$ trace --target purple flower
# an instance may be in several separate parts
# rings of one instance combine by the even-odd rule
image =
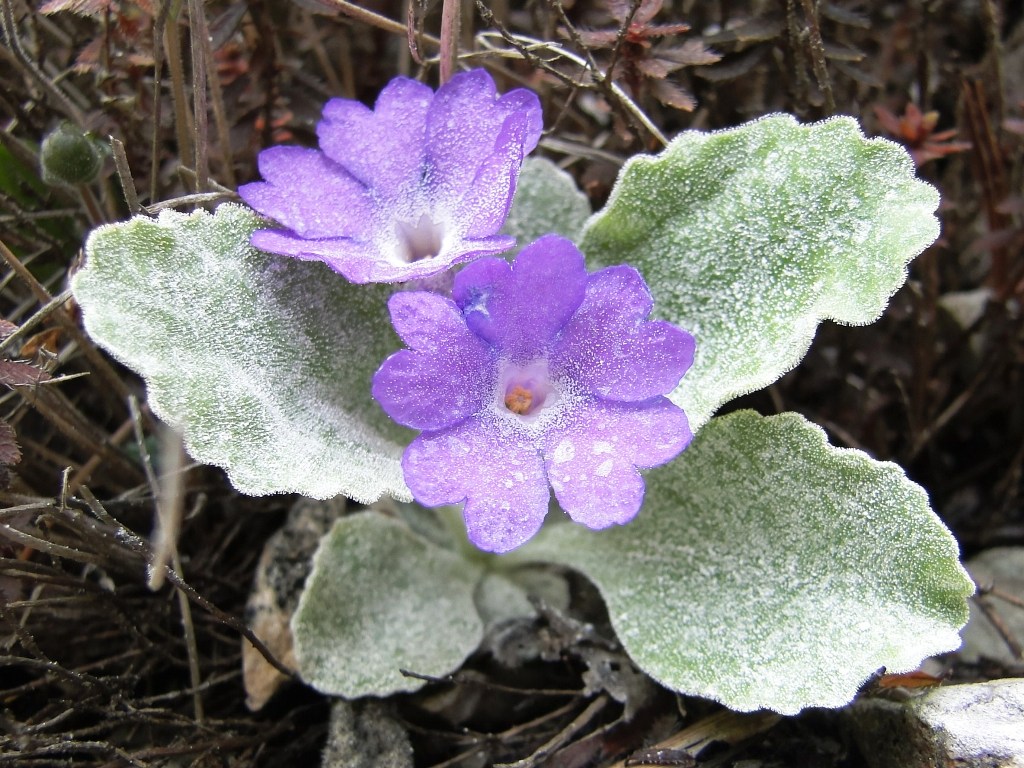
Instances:
[[[395,78],[382,90],[373,111],[358,101],[334,98],[327,103],[317,130],[322,151],[290,146],[273,147],[260,153],[258,164],[265,181],[243,185],[238,192],[252,208],[282,224],[282,228],[255,231],[250,242],[258,249],[308,260],[321,260],[354,283],[406,281],[428,277],[475,256],[503,252],[515,244],[514,238],[498,234],[506,218],[523,157],[537,145],[541,130],[541,107],[536,94],[520,88],[498,97],[491,77],[480,69],[458,74],[434,93],[428,86],[406,78]]]
[[[388,303],[395,329],[408,347],[390,356],[373,377],[373,395],[392,419],[421,432],[402,456],[405,479],[417,501],[428,506],[465,502],[464,515],[470,540],[484,551],[506,552],[528,541],[543,524],[552,488],[559,503],[573,520],[596,529],[628,522],[637,514],[643,500],[644,482],[637,470],[669,462],[688,444],[692,436],[684,412],[663,396],[675,388],[693,360],[694,340],[689,334],[664,321],[647,321],[653,302],[644,280],[634,268],[622,265],[587,274],[581,253],[565,238],[549,235],[524,248],[512,265],[498,258],[479,259],[456,275],[452,300],[431,292],[399,292]]]

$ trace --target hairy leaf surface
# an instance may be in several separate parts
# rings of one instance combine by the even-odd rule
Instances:
[[[86,242],[86,265],[71,281],[89,336],[145,379],[153,412],[183,432],[186,447],[195,460],[224,467],[236,488],[251,495],[296,491],[321,500],[342,494],[367,503],[386,493],[409,500],[398,459],[411,434],[389,420],[370,396],[370,378],[382,360],[401,345],[392,331],[385,304],[390,291],[386,286],[354,286],[322,264],[265,254],[249,246],[249,235],[265,223],[245,207],[225,203],[213,214],[163,211],[157,220],[141,217],[95,230]]]
[[[802,360],[821,319],[861,325],[875,320],[906,277],[906,264],[938,237],[937,191],[915,177],[913,163],[903,147],[884,139],[865,139],[854,119],[836,118],[812,125],[800,125],[787,115],[772,115],[731,130],[713,133],[683,132],[659,156],[636,156],[624,166],[607,206],[587,223],[580,245],[592,268],[627,262],[642,271],[655,298],[655,314],[692,332],[697,342],[695,363],[671,398],[687,412],[694,431],[704,424],[722,403],[770,384]]]
[[[927,495],[894,464],[874,461],[863,453],[829,446],[822,431],[794,413],[764,418],[748,410],[711,420],[677,461],[647,474],[647,497],[639,517],[627,526],[598,532],[567,524],[550,526],[519,555],[569,565],[587,575],[601,590],[618,636],[633,659],[643,670],[673,690],[716,699],[732,709],[746,711],[766,708],[788,714],[806,707],[838,707],[850,701],[861,683],[883,665],[891,672],[911,671],[927,656],[957,648],[973,585],[958,561],[957,543],[929,507]]]

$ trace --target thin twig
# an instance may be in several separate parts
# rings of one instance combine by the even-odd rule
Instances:
[[[458,52],[458,43],[461,9],[461,0],[443,0],[440,34],[440,73],[439,78],[442,85],[450,80],[454,73]]]
[[[614,167],[621,167],[625,161],[623,157],[608,151],[593,147],[580,141],[575,141],[563,139],[556,136],[549,136],[541,139],[539,144],[544,150],[568,156],[574,159],[579,158],[606,163]]]
[[[23,49],[14,20],[11,0],[0,0],[0,24],[9,43],[11,52],[24,69],[37,83],[54,103],[57,108],[83,130],[86,126],[86,119],[84,113],[43,73],[36,66],[32,60]]]
[[[618,104],[621,110],[625,103],[617,97],[614,74],[618,49],[628,27],[624,25],[619,31],[616,41],[616,49],[613,53],[612,60],[606,70],[602,71],[595,59],[590,48],[585,44],[578,30],[569,17],[565,10],[561,0],[555,0],[553,4],[565,29],[575,47],[585,53],[589,72],[594,73],[593,78],[596,85],[604,94],[606,100],[613,105]],[[638,121],[637,112],[627,108],[622,112],[631,130],[640,133],[637,129],[645,125],[642,121]],[[639,3],[634,0],[634,7],[629,16],[631,20]]]
[[[801,0],[806,19],[812,63],[816,79],[825,99],[825,108],[830,115],[835,114],[836,110],[836,105],[830,79],[826,65],[825,50],[818,19],[818,12],[814,0]]]
[[[418,17],[416,12],[417,0],[405,0],[406,10],[406,45],[402,53],[408,55],[417,66],[424,67],[424,61],[420,52],[419,40],[423,34],[422,13]]]
[[[172,101],[175,112],[175,130],[178,146],[179,157],[190,158],[195,157],[192,139],[195,129],[186,94],[185,79],[180,37],[177,23],[182,0],[168,0],[170,7],[164,30],[164,45],[171,76]]]
[[[0,215],[0,224],[18,224],[42,220],[66,218],[77,215],[81,212],[76,208],[57,208],[35,211],[29,211],[19,210],[17,213],[9,215]]]
[[[547,52],[571,62],[590,74],[598,82],[605,81],[616,101],[633,115],[658,143],[664,146],[668,144],[668,140],[624,90],[612,81],[599,69],[595,69],[585,60],[576,54],[554,43],[545,42],[522,35],[512,33],[502,28],[481,2],[478,6],[479,13],[485,15],[485,23],[496,27],[497,32],[482,32],[477,35],[477,41],[483,45],[491,47],[491,52],[499,55],[524,59],[530,64],[551,74],[571,87],[582,88],[584,85],[561,72],[547,61],[536,56],[536,52]],[[492,38],[497,37],[512,46],[512,50],[493,47]]]
[[[1009,226],[1010,220],[1000,207],[1009,190],[1009,183],[1006,176],[1007,160],[990,121],[987,103],[988,90],[980,80],[970,80],[965,77],[962,81],[962,93],[964,101],[964,112],[972,146],[972,156],[976,165],[976,173],[980,180],[984,208],[988,225],[991,231],[997,232]],[[1013,284],[1009,278],[1011,254],[1005,244],[993,248],[987,283],[995,293],[997,302],[1004,302],[1012,294]]]
[[[201,39],[203,47],[203,58],[206,70],[205,80],[208,88],[209,103],[213,114],[221,158],[223,178],[228,187],[233,188],[237,186],[234,168],[234,162],[230,137],[230,128],[221,84],[214,55],[213,44],[205,14],[205,4],[199,3],[199,16],[202,27]]]
[[[133,397],[129,402],[137,445],[154,500],[157,519],[157,530],[150,560],[148,585],[154,592],[162,587],[165,574],[169,571],[168,562],[172,563],[175,571],[181,572],[181,563],[177,548],[177,540],[180,529],[182,506],[180,476],[177,472],[172,472],[169,486],[165,487],[158,481],[146,445],[138,401]],[[199,654],[189,601],[182,592],[178,590],[177,595],[188,656],[190,679],[193,690],[193,706],[196,723],[204,722],[204,710],[200,689],[202,678],[199,666]],[[180,454],[180,441],[174,451],[174,455]]]
[[[402,676],[436,684],[441,684],[477,686],[490,690],[498,691],[527,696],[580,697],[584,692],[580,689],[549,689],[525,688],[500,684],[492,681],[479,674],[466,672],[457,672],[442,677],[438,677],[399,668],[399,672]]]
[[[138,699],[138,704],[146,706],[166,701],[172,701],[187,695],[194,694],[197,689],[189,688],[182,690],[174,691],[150,696]],[[241,669],[236,669],[213,676],[203,682],[199,689],[203,691],[209,690],[221,684],[237,679],[243,674]]]
[[[207,68],[205,60],[205,53],[207,46],[202,42],[208,39],[205,16],[200,0],[187,0],[190,26],[189,45],[191,54],[192,72],[192,88],[195,141],[193,146],[194,156],[194,168],[196,175],[196,192],[205,191],[209,174],[207,153],[208,139],[207,80]]]
[[[160,163],[160,128],[162,97],[163,45],[164,31],[172,0],[163,0],[153,22],[151,47],[154,65],[153,74],[153,91],[152,95],[153,109],[153,114],[151,118],[152,129],[150,145],[150,180],[149,199],[151,203],[157,200]]]
[[[605,707],[609,702],[608,694],[602,694],[596,698],[568,725],[548,741],[535,750],[530,756],[512,763],[496,764],[494,768],[529,768],[536,765],[566,744],[574,736],[591,722]]]
[[[477,9],[485,24],[495,28],[494,32],[485,31],[478,34],[477,41],[484,51],[465,54],[463,58],[468,59],[479,58],[484,59],[496,56],[521,59],[533,68],[548,73],[570,88],[581,88],[585,87],[580,81],[566,74],[535,54],[541,52],[560,52],[560,47],[555,43],[547,43],[532,39],[528,43],[510,32],[496,20],[482,0],[477,0]],[[492,41],[493,36],[499,38],[512,48],[499,48]],[[581,74],[586,73],[589,69],[585,61],[578,64]]]
[[[111,136],[111,150],[121,187],[123,193],[131,215],[135,216],[141,212],[141,205],[139,201],[134,181],[132,177],[124,145],[120,140]]]
[[[153,214],[166,209],[171,209],[180,206],[188,206],[195,205],[227,199],[237,200],[238,198],[236,193],[229,191],[215,191],[185,195],[143,207],[146,213]]]
[[[350,29],[347,26],[334,35],[334,42],[337,43],[341,83],[340,95],[350,99],[356,98],[356,80],[355,67],[353,61]]]
[[[81,184],[76,187],[83,205],[86,211],[90,226],[94,228],[106,222],[107,218],[103,212],[99,203],[89,186],[85,184]]]
[[[18,391],[26,402],[32,406],[58,430],[67,440],[90,454],[99,453],[110,463],[112,472],[117,471],[125,482],[133,482],[138,476],[138,468],[126,457],[111,448],[106,441],[106,434],[101,432],[93,423],[82,414],[76,404],[72,403],[59,389],[35,387],[19,387]]]
[[[72,561],[88,563],[99,566],[105,565],[105,560],[101,557],[92,553],[88,553],[77,548],[64,546],[48,540],[43,539],[15,528],[8,524],[0,524],[0,537],[32,549],[55,557],[67,559]]]
[[[0,668],[11,666],[27,667],[40,669],[55,677],[63,678],[78,684],[87,690],[102,690],[109,693],[113,692],[112,688],[102,679],[90,675],[82,674],[66,668],[57,663],[19,656],[0,656]]]
[[[985,594],[987,594],[1005,601],[1020,608],[1024,608],[1024,599],[993,586],[984,590]]]
[[[280,661],[276,657],[253,631],[240,620],[222,610],[202,596],[192,587],[182,579],[176,570],[167,568],[167,579],[177,588],[182,591],[194,602],[212,615],[222,623],[240,634],[255,647],[258,652],[276,669],[290,679],[295,679],[295,672],[287,667]]]
[[[553,6],[558,15],[560,20],[574,45],[585,54],[586,60],[586,69],[591,72],[600,73],[601,71],[594,56],[590,48],[584,44],[578,30],[569,17],[561,0],[554,0]],[[609,67],[608,74],[610,75],[612,71]]]
[[[945,428],[970,400],[976,396],[982,384],[989,379],[995,366],[993,359],[989,357],[964,389],[946,408],[933,419],[929,425],[918,432],[908,453],[908,462],[913,460],[941,430]]]
[[[352,92],[346,91],[337,73],[332,65],[329,57],[324,47],[322,37],[311,13],[305,10],[301,10],[299,18],[301,23],[303,36],[310,45],[313,53],[332,93],[349,97],[355,97]],[[211,84],[216,82],[219,90],[219,81],[211,77]],[[338,39],[339,43],[346,38],[342,34]]]
[[[96,452],[85,462],[81,466],[69,480],[67,484],[67,493],[74,495],[81,486],[90,479],[92,474],[103,461],[103,456]],[[133,431],[134,418],[130,415],[110,436],[107,441],[108,445],[115,447],[125,440]],[[141,407],[144,415],[149,416],[148,408],[144,403]]]
[[[342,13],[351,18],[390,33],[407,37],[407,26],[382,15],[366,9],[345,0],[320,0],[323,4],[333,6]],[[419,39],[440,48],[440,39],[425,33]]]
[[[49,292],[22,263],[4,243],[0,240],[0,255],[31,291],[38,302],[43,305],[48,304],[52,297]]]
[[[975,599],[975,604],[981,609],[984,614],[1012,654],[1016,660],[1020,660],[1024,659],[1024,647],[1022,647],[1021,642],[1014,637],[1013,633],[996,609],[985,601],[983,598]]]
[[[201,607],[219,621],[241,635],[277,670],[290,679],[295,679],[295,672],[284,665],[267,647],[263,642],[245,623],[221,609],[201,595],[182,578],[176,570],[168,567],[165,572],[169,582],[188,596],[190,600]],[[130,547],[148,562],[151,555],[149,546],[144,539],[122,525],[106,511],[87,486],[81,486],[80,493],[82,499],[97,518],[112,526],[120,533],[119,540]]]
[[[622,47],[630,27],[637,12],[642,4],[643,0],[632,0],[628,13],[618,31],[613,45],[607,70],[609,74],[614,77],[615,68],[621,55]]]
[[[17,348],[30,333],[34,332],[34,329],[54,312],[65,304],[73,296],[70,288],[49,300],[36,312],[32,315],[12,333],[0,342],[0,355],[10,349]],[[3,245],[0,241],[0,253],[3,249]]]
[[[788,50],[792,57],[791,63],[795,81],[793,96],[799,110],[806,110],[808,101],[809,81],[807,76],[805,53],[802,40],[804,36],[797,15],[796,0],[786,0],[786,25],[789,41]]]
[[[987,58],[993,70],[994,78],[994,83],[991,90],[992,94],[996,125],[1001,125],[1005,114],[1004,91],[1004,70],[1003,66],[1004,54],[1001,31],[1002,25],[998,3],[993,0],[982,0],[981,7],[988,47]]]

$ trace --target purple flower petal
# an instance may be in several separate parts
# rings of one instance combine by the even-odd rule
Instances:
[[[493,389],[496,366],[490,348],[467,328],[459,310],[451,300],[428,292],[407,292],[393,295],[389,301],[389,310],[396,330],[409,347],[390,356],[373,376],[372,394],[392,419],[405,426],[421,430],[436,430],[446,428],[478,412]]]
[[[481,163],[474,179],[453,209],[453,216],[464,222],[467,237],[474,237],[492,232],[502,227],[512,203],[523,158],[522,149],[527,122],[524,116],[513,116],[507,120],[495,150]]]
[[[346,256],[351,256],[359,252],[359,243],[348,238],[328,238],[312,239],[299,236],[289,230],[269,229],[255,231],[250,239],[251,245],[267,252],[290,256],[304,260],[316,260],[323,261],[337,271],[341,271],[334,266],[334,261],[344,261]]]
[[[629,522],[639,510],[644,497],[644,482],[636,468],[647,468],[663,464],[672,459],[690,443],[692,435],[684,412],[665,398],[659,397],[643,403],[613,403],[597,401],[587,408],[571,423],[550,430],[546,436],[545,451],[545,466],[550,483],[561,506],[574,521],[596,529]]]
[[[507,235],[493,235],[491,236],[467,239],[448,250],[444,250],[437,258],[449,260],[451,264],[462,263],[478,256],[502,253],[516,246],[516,241],[514,237]]]
[[[250,237],[253,247],[272,253],[308,260],[321,260],[352,283],[394,283],[427,278],[438,273],[437,265],[424,261],[411,264],[398,263],[386,254],[376,251],[374,244],[345,238],[305,239],[286,230],[258,230]],[[512,237],[500,235],[478,240],[461,242],[458,250],[443,251],[436,260],[448,266],[468,260],[478,253],[501,253],[516,244]]]
[[[290,256],[304,260],[313,260],[322,261],[354,283],[385,282],[376,278],[380,264],[366,258],[366,246],[358,241],[346,238],[305,239],[286,230],[257,230],[250,238],[251,245],[256,248],[271,253]]]
[[[435,94],[430,87],[407,78],[400,77],[393,80],[382,90],[372,111],[358,101],[332,98],[325,106],[322,119],[317,128],[320,146],[330,158],[379,195],[393,199],[408,193],[410,185],[419,185],[426,154],[425,142],[427,113]]]
[[[519,439],[501,430],[493,420],[471,419],[444,431],[423,433],[407,448],[402,462],[406,480],[417,501],[430,507],[465,501],[464,514],[469,539],[480,549],[498,553],[510,551],[529,540],[540,528],[547,512],[550,495],[542,461],[531,441]]]
[[[694,351],[693,336],[667,322],[646,320],[654,304],[643,278],[634,268],[623,265],[604,269],[590,276],[584,300],[563,331],[551,355],[552,369],[555,375],[569,377],[587,391],[604,399],[627,401],[639,401],[672,392],[692,363]]]
[[[363,238],[369,230],[369,222],[373,214],[372,200],[361,183],[318,151],[296,147],[281,146],[268,149],[260,153],[258,160],[259,169],[266,181],[242,185],[238,191],[245,202],[266,216],[275,220],[298,235],[307,238],[338,237]],[[315,184],[308,183],[310,179],[317,179]]]
[[[473,181],[482,158],[489,158],[501,144],[507,122],[522,123],[514,130],[521,132],[523,145],[512,148],[520,158],[535,148],[542,129],[542,110],[538,97],[530,91],[518,89],[499,97],[492,79],[485,70],[478,69],[457,74],[438,90],[427,116],[427,159],[430,166],[431,181],[440,194],[457,199]]]
[[[409,446],[402,460],[405,479],[417,501],[430,506],[463,502],[469,538],[482,549],[503,553],[523,543],[542,525],[551,487],[569,517],[594,529],[624,523],[636,516],[644,497],[644,482],[638,470],[664,464],[684,449],[693,438],[684,412],[659,393],[671,391],[692,361],[693,343],[689,335],[667,323],[646,321],[653,302],[640,274],[630,267],[615,267],[587,276],[580,252],[566,239],[551,234],[524,249],[511,265],[501,259],[482,259],[465,268],[454,280],[453,301],[428,293],[404,293],[391,299],[393,323],[408,347],[389,358],[374,377],[374,397],[402,424],[427,429]],[[600,393],[628,401],[605,399]]]
[[[266,181],[243,186],[240,193],[256,210],[280,222],[283,228],[256,233],[251,242],[265,250],[306,259],[321,259],[352,282],[403,282],[430,278],[474,257],[500,252],[514,246],[514,238],[499,234],[509,209],[524,154],[535,146],[540,134],[540,105],[536,95],[520,89],[499,97],[488,73],[480,70],[458,75],[435,94],[429,87],[406,78],[396,78],[383,89],[373,110],[353,100],[333,99],[327,103],[318,131],[322,152],[297,148],[272,148],[260,154],[260,167]]]
[[[587,277],[582,255],[569,240],[555,235],[548,235],[521,250],[512,266],[498,259],[481,259],[467,267],[456,276],[452,297],[462,310],[470,329],[497,348],[509,359],[523,361],[545,353],[561,329],[584,300]]]

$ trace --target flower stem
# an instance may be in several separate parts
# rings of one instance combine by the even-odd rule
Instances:
[[[458,49],[458,40],[461,11],[461,0],[443,0],[440,36],[440,84],[444,84],[450,80],[454,72]]]

